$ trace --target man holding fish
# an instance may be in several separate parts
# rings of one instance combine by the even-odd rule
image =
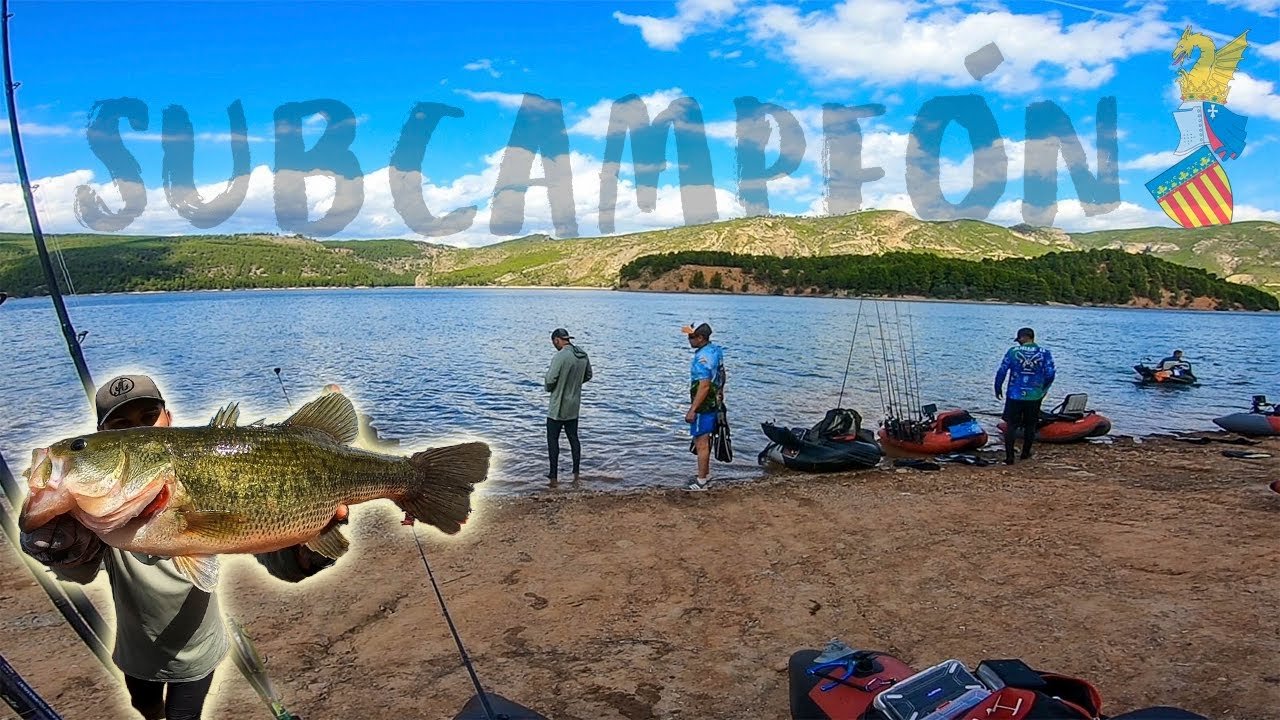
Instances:
[[[454,534],[469,515],[471,487],[487,475],[489,450],[484,443],[470,443],[396,458],[350,448],[359,427],[351,401],[339,394],[323,395],[280,424],[237,426],[238,409],[228,405],[205,427],[173,428],[161,394],[150,377],[119,376],[100,388],[96,397],[99,433],[69,438],[37,451],[26,474],[30,488],[19,517],[24,550],[66,580],[87,583],[106,567],[118,618],[113,659],[125,675],[133,706],[148,720],[198,720],[217,665],[229,649],[216,594],[219,553],[276,553],[301,545],[333,561],[346,552],[348,542],[337,527],[349,504],[389,497],[415,518]],[[301,578],[318,572],[323,565],[297,569]]]

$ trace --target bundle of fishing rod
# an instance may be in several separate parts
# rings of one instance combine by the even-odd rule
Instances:
[[[886,435],[896,440],[917,443],[922,441],[935,420],[933,413],[936,409],[932,406],[922,407],[913,319],[908,311],[905,328],[897,302],[892,303],[893,317],[888,319],[877,301],[876,306],[876,322],[878,337],[871,336],[872,325],[868,324],[868,335],[872,350],[872,362],[876,375],[877,388],[885,415],[882,426]]]

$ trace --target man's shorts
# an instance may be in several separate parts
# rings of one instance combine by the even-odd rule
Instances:
[[[1032,400],[1016,400],[1007,397],[1001,418],[1012,426],[1034,426],[1039,422],[1042,399]]]
[[[697,414],[695,422],[689,424],[690,436],[695,438],[704,435],[711,434],[715,429],[717,412]]]

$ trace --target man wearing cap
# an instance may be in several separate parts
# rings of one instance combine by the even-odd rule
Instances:
[[[1176,370],[1189,368],[1189,364],[1183,359],[1184,353],[1179,349],[1175,349],[1171,356],[1162,359],[1158,365],[1158,369],[1163,370]]]
[[[1018,345],[1009,349],[1004,356],[995,378],[995,395],[999,399],[1004,397],[1003,389],[1008,374],[1008,394],[1002,416],[1006,424],[1005,437],[1006,464],[1014,464],[1014,440],[1020,430],[1023,435],[1021,459],[1031,459],[1033,441],[1039,425],[1041,404],[1056,376],[1054,361],[1050,351],[1037,345],[1033,328],[1025,327],[1017,330],[1016,339]]]
[[[113,660],[124,674],[133,707],[147,720],[199,720],[214,672],[229,648],[216,594],[201,592],[175,568],[172,559],[119,550],[105,544],[70,515],[62,515],[42,527],[20,534],[22,550],[50,568],[59,579],[88,584],[105,566],[112,591],[117,626]],[[146,375],[118,376],[99,388],[95,396],[99,431],[147,427],[169,427],[173,419],[156,384]],[[314,574],[327,565],[307,561],[311,559],[295,553],[291,562],[279,562],[292,575],[286,578],[269,565],[272,574],[292,582]],[[337,515],[345,519],[346,507],[340,507]]]
[[[546,432],[550,469],[547,476],[552,486],[558,482],[559,437],[562,431],[568,437],[572,458],[574,481],[579,479],[581,455],[578,426],[582,385],[594,377],[587,353],[572,343],[573,338],[565,328],[557,328],[551,334],[551,342],[556,350],[544,379],[544,385],[547,392],[551,393],[546,425]]]
[[[691,324],[682,328],[694,352],[691,362],[690,379],[690,406],[685,418],[689,425],[697,456],[697,477],[687,487],[691,490],[704,490],[709,480],[711,449],[710,438],[715,429],[717,413],[723,406],[723,392],[725,376],[722,347],[710,342],[712,331],[710,325],[704,322],[695,327]]]

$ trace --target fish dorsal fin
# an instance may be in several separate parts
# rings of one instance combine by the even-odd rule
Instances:
[[[359,431],[358,419],[351,401],[346,396],[336,393],[330,393],[308,403],[280,424],[281,427],[313,429],[322,432],[340,443],[347,444],[355,440]]]
[[[238,403],[230,403],[218,411],[209,423],[209,427],[232,428],[236,427],[236,423],[239,415],[238,407]]]

